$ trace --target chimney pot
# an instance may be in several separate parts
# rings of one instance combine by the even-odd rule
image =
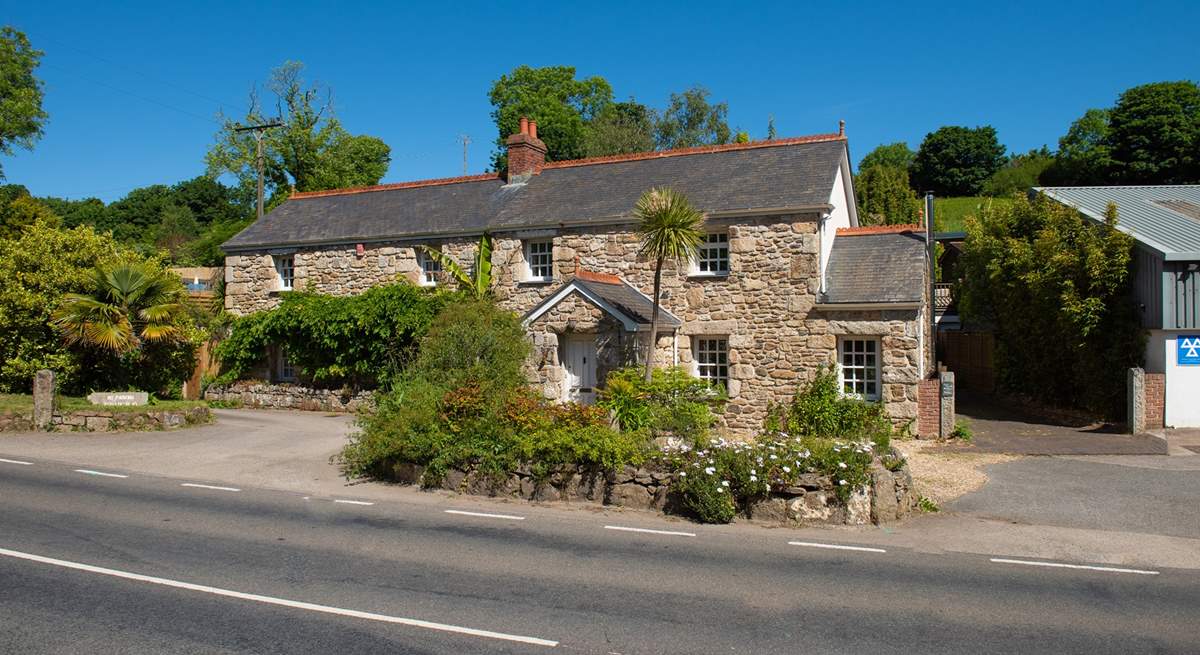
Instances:
[[[529,121],[525,116],[520,117],[519,132],[521,134],[529,134]]]
[[[536,121],[531,120],[529,123],[529,133],[532,139],[538,139],[537,129],[537,125]]]
[[[844,136],[845,134],[845,120],[839,120],[839,136]]]

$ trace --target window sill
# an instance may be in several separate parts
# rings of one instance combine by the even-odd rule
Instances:
[[[729,272],[721,273],[699,272],[691,272],[686,276],[690,279],[722,279],[730,277]]]
[[[268,295],[272,297],[279,296],[284,293],[292,292],[296,289],[293,288],[288,288],[284,289],[275,289],[268,292]]]
[[[543,286],[548,285],[553,283],[553,279],[530,279],[518,281],[518,286]]]

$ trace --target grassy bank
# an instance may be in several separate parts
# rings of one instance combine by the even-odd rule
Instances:
[[[972,197],[952,197],[950,198],[935,198],[935,205],[934,210],[936,231],[941,232],[958,232],[964,230],[964,220],[967,215],[977,214],[981,206],[985,203],[1007,204],[1013,202],[1008,198]]]

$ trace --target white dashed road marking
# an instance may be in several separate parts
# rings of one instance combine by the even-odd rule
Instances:
[[[996,563],[1013,564],[1044,567],[1089,570],[1119,573],[1128,573],[1144,575],[1160,575],[1159,571],[1088,565],[1081,565],[1051,562],[1034,561],[999,558],[991,558],[990,561]]]
[[[445,513],[452,514],[476,517],[492,518],[510,520],[526,520],[524,516],[475,512],[459,510],[444,510]]]
[[[605,525],[604,529],[620,531],[676,536],[696,537],[695,533],[675,531],[670,531],[638,528],[619,526]]]
[[[239,492],[242,490],[238,488],[192,483],[181,483],[180,486],[185,487],[214,490],[233,492]]]
[[[34,463],[24,461],[0,458],[0,462],[19,465],[30,466]]]
[[[828,544],[812,542],[788,541],[789,545],[817,548],[867,552],[882,553],[888,552],[883,549],[868,547],[854,546],[835,544]]]
[[[127,478],[130,476],[126,475],[98,471],[85,469],[75,469],[75,472],[88,475],[108,477],[121,478]]]
[[[369,506],[375,505],[373,502],[360,501],[354,500],[347,500],[335,499],[334,501],[335,503],[356,505]]]
[[[559,642],[546,639],[504,633],[361,611],[242,592],[149,576],[46,557],[12,550],[0,549],[0,555],[44,564],[191,591],[248,601],[309,611],[421,628],[439,631],[555,648]]]

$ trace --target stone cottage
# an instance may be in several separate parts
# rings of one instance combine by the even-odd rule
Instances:
[[[353,294],[400,278],[419,285],[445,284],[437,262],[416,246],[434,246],[467,266],[484,231],[493,235],[494,295],[502,306],[523,315],[534,345],[530,376],[549,398],[590,402],[601,391],[607,371],[642,359],[652,342],[659,363],[681,365],[728,391],[727,426],[734,433],[749,434],[759,428],[770,404],[785,401],[822,364],[837,363],[845,393],[882,402],[898,424],[916,418],[918,384],[931,367],[926,246],[919,226],[859,227],[845,130],[832,134],[547,163],[535,122],[522,120],[520,132],[507,139],[509,170],[505,176],[490,174],[291,195],[290,199],[226,243],[226,309],[239,315],[273,307],[286,290],[301,289],[330,294]],[[706,234],[697,260],[664,270],[659,333],[649,338],[653,264],[640,256],[632,209],[642,192],[657,186],[672,186],[707,214]],[[284,380],[295,377],[284,357],[274,357],[272,376]]]

